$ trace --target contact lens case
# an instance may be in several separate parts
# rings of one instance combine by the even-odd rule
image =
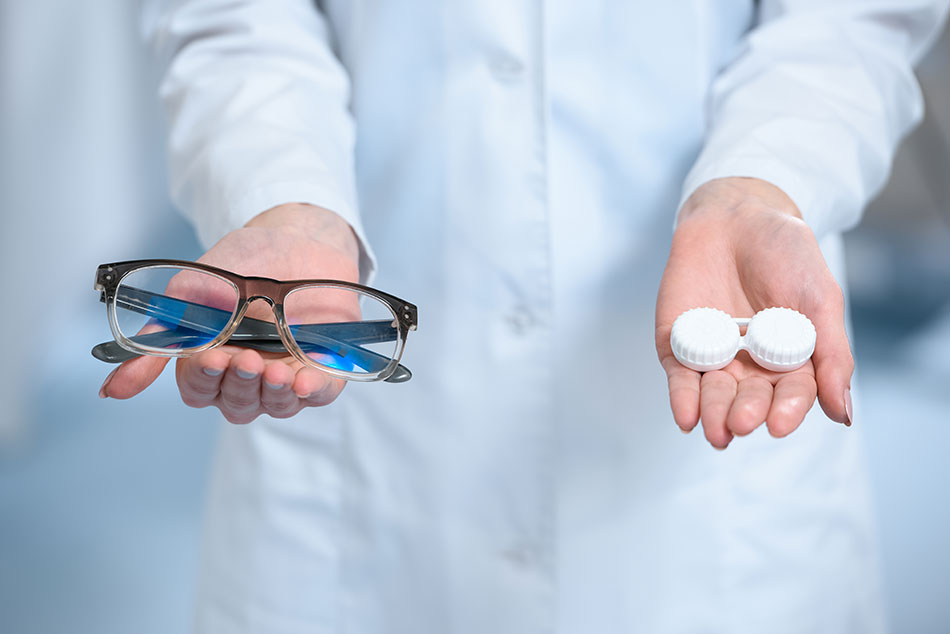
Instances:
[[[686,310],[674,322],[671,334],[671,347],[677,361],[688,368],[702,372],[720,369],[729,364],[739,351],[744,349],[760,367],[777,372],[785,372],[797,369],[806,363],[814,351],[816,339],[816,328],[806,316],[790,308],[774,307],[761,310],[751,318],[735,318],[718,309],[704,307]],[[742,326],[747,328],[744,336],[739,333]]]

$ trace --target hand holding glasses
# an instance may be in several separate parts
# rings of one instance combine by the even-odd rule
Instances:
[[[806,316],[792,309],[773,307],[758,312],[751,318],[735,319],[721,310],[703,307],[691,309],[681,314],[674,322],[671,333],[671,345],[674,356],[680,364],[700,372],[718,370],[729,364],[741,349],[747,350],[755,363],[766,369],[777,372],[788,372],[799,368],[806,363],[814,351],[816,340],[816,328]],[[740,335],[740,326],[747,326],[745,337]]]
[[[403,382],[411,379],[411,372],[399,363],[409,331],[417,328],[417,306],[367,286],[342,281],[321,279],[286,281],[243,276],[205,264],[174,260],[140,260],[100,265],[96,274],[95,289],[101,292],[101,301],[106,303],[109,322],[115,340],[97,345],[91,353],[101,360],[115,364],[142,355],[173,357],[189,356],[227,343],[272,352],[288,352],[302,363],[344,380]],[[245,317],[249,303],[259,298],[271,306],[276,322]]]

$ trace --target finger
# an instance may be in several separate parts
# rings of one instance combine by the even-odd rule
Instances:
[[[702,375],[700,390],[700,408],[702,423],[707,440],[717,449],[725,449],[732,440],[733,435],[726,426],[726,419],[737,392],[737,383],[734,377],[725,371],[712,371]]]
[[[681,430],[688,433],[698,424],[700,409],[700,373],[689,369],[677,362],[675,358],[671,355],[663,359],[662,364],[667,374],[668,378],[670,401],[674,420]]]
[[[220,394],[221,383],[230,363],[231,357],[226,353],[218,349],[212,349],[198,354],[192,357],[179,359],[176,365],[176,377],[180,393],[183,401],[186,405],[197,408],[206,407],[213,404]]]
[[[773,398],[773,391],[772,384],[763,377],[754,376],[744,379],[738,383],[736,395],[728,414],[726,424],[727,428],[736,436],[743,436],[752,432],[766,420]]]
[[[850,387],[854,366],[853,358],[845,327],[843,297],[839,288],[835,285],[827,294],[830,298],[809,316],[813,320],[817,333],[816,347],[812,358],[815,368],[818,396],[822,408],[828,417],[838,422],[850,425]]]
[[[315,368],[309,367],[304,367],[297,371],[294,381],[293,390],[308,406],[321,406],[326,405],[333,401],[343,389],[344,384],[342,380],[333,378]]]
[[[260,354],[252,350],[245,350],[232,358],[228,369],[223,375],[218,402],[218,406],[226,418],[232,423],[243,424],[251,422],[260,412],[261,375],[264,369],[264,362]]]
[[[261,390],[261,406],[265,413],[276,418],[284,418],[292,416],[300,410],[301,404],[292,387],[295,376],[294,372],[285,362],[278,361],[270,363],[266,366],[262,377],[263,383]]]
[[[165,357],[141,356],[125,362],[118,367],[107,377],[100,389],[100,397],[105,398],[126,399],[136,395],[153,383],[163,370],[169,359]]]
[[[780,378],[774,388],[774,394],[766,421],[770,434],[775,437],[783,437],[796,430],[814,403],[817,391],[817,386],[815,380],[809,373],[795,372]]]

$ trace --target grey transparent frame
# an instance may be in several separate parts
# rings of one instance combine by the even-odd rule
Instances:
[[[302,363],[335,377],[350,381],[367,382],[375,381],[402,382],[411,378],[411,371],[399,364],[409,331],[417,329],[418,313],[416,306],[395,296],[361,284],[331,279],[314,279],[283,281],[262,277],[244,276],[202,263],[169,259],[149,259],[103,264],[97,268],[94,289],[101,292],[100,298],[106,305],[109,324],[115,341],[101,344],[93,348],[93,355],[106,362],[117,363],[142,355],[169,357],[187,357],[228,343],[235,345],[270,351],[285,350]],[[145,269],[168,267],[193,270],[212,275],[230,284],[235,290],[238,299],[227,326],[214,338],[203,344],[185,349],[152,346],[145,343],[149,336],[127,337],[118,326],[117,293],[123,278],[133,272]],[[333,288],[354,290],[381,301],[392,311],[397,332],[395,353],[385,366],[372,372],[349,372],[317,363],[309,358],[296,342],[285,317],[283,306],[288,295],[302,288]],[[275,323],[245,317],[249,304],[259,298],[270,305],[275,317]],[[354,322],[355,326],[372,328],[372,322]],[[202,305],[172,298],[201,310]],[[361,350],[363,354],[382,356],[356,346],[349,346]]]

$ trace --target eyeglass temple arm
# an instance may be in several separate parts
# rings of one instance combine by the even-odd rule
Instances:
[[[377,371],[390,363],[389,358],[355,344],[394,341],[394,329],[390,320],[375,320],[363,322],[295,325],[295,338],[300,344],[314,343],[314,347],[337,346],[349,352],[351,359],[366,370]],[[160,319],[164,318],[170,323],[180,324],[197,332],[213,335],[214,329],[202,324],[230,320],[230,312],[126,286],[116,300],[122,307]],[[274,352],[286,352],[274,323],[245,317],[228,342],[239,346]],[[164,347],[177,343],[184,343],[196,335],[164,331],[130,337],[135,342],[156,347]],[[97,359],[111,363],[120,363],[141,355],[124,349],[114,341],[96,345],[91,352]],[[386,378],[387,382],[403,382],[412,378],[409,369],[399,364],[392,375]],[[154,299],[165,300],[163,307],[154,303]]]
[[[117,364],[136,358],[142,355],[123,349],[115,340],[97,344],[92,350],[92,355],[100,361]],[[282,342],[262,339],[240,339],[236,341],[232,338],[227,343],[242,347],[249,348],[267,352],[286,353],[286,349]],[[166,331],[159,333],[153,333],[132,337],[133,341],[162,347],[171,343],[178,343],[187,336],[177,336],[170,332]],[[386,382],[399,383],[407,381],[412,377],[411,370],[399,363],[392,375],[383,380]],[[139,338],[159,334],[170,335],[167,342],[141,342]],[[388,359],[384,362],[388,365]]]

